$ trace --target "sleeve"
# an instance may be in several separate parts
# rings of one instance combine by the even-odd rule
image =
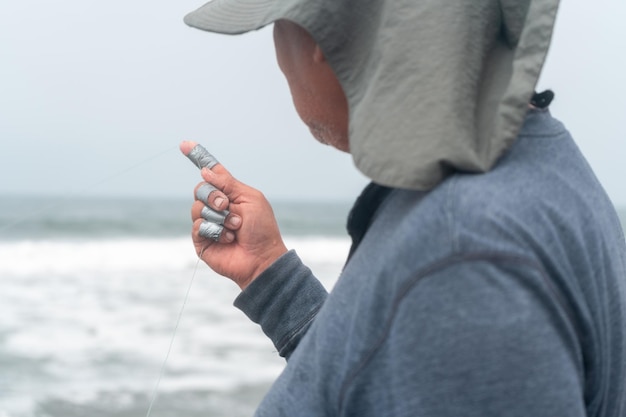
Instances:
[[[584,398],[584,368],[577,331],[560,296],[541,269],[523,262],[504,262],[489,260],[453,262],[414,280],[397,299],[384,337],[345,391],[344,410],[368,406],[359,392],[364,381],[385,378],[383,389],[388,389],[390,416],[401,417],[417,416],[428,417],[520,417],[524,416],[545,417],[561,416],[580,417],[586,416]]]
[[[260,325],[264,333],[272,340],[280,355],[288,359],[310,326],[327,297],[328,293],[322,285],[313,275],[310,269],[303,264],[293,249],[285,254],[260,275],[236,298],[234,305],[241,310],[254,322]]]

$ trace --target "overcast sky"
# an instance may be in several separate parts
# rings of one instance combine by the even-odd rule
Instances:
[[[349,156],[316,143],[294,113],[286,84],[276,65],[270,28],[238,37],[215,35],[189,28],[182,23],[183,15],[201,5],[203,0],[145,0],[123,1],[67,0],[58,1],[0,0],[0,193],[66,194],[189,196],[199,178],[191,164],[178,154],[177,145],[181,139],[194,140],[203,144],[239,178],[264,191],[271,198],[312,198],[353,199],[366,182],[353,166]],[[626,2],[622,0],[597,0],[590,2],[563,0],[551,51],[539,88],[552,88],[558,94],[551,113],[566,123],[615,203],[626,208],[626,81]]]

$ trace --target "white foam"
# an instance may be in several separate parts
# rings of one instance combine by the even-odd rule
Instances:
[[[45,273],[58,275],[92,271],[111,272],[120,271],[178,269],[194,261],[195,255],[190,239],[180,238],[178,239],[140,239],[98,240],[78,240],[74,241],[54,240],[4,242],[0,244],[0,273],[24,276]]]
[[[58,275],[89,272],[117,272],[178,270],[194,263],[196,258],[190,238],[184,237],[163,239],[138,239],[76,240],[52,240],[0,242],[0,274],[6,274],[22,276],[43,274],[41,273]],[[347,254],[349,241],[345,238],[311,237],[286,237],[286,244],[291,248],[295,248],[305,261],[314,264],[342,264]]]
[[[169,344],[175,321],[197,261],[190,238],[170,239],[60,240],[0,242],[0,297],[3,310],[0,316],[0,356],[19,359],[37,368],[38,378],[12,381],[12,408],[0,409],[0,413],[24,413],[24,397],[33,402],[52,396],[77,402],[92,400],[103,390],[151,393]],[[160,390],[173,392],[186,389],[203,390],[228,390],[244,384],[268,383],[276,377],[284,365],[271,343],[253,323],[231,305],[240,290],[228,280],[218,276],[201,263],[176,338]],[[349,247],[348,239],[319,237],[286,238],[287,247],[294,248],[327,287],[332,286],[342,267]]]

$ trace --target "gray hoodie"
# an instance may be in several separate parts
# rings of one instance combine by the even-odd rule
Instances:
[[[557,416],[626,417],[626,251],[623,234],[613,207],[564,127],[546,111],[530,111],[517,141],[495,168],[486,174],[455,173],[431,192],[392,190],[376,212],[366,233],[329,296],[293,251],[287,254],[256,279],[235,302],[273,341],[280,354],[288,358],[287,366],[260,406],[256,416],[452,417]]]

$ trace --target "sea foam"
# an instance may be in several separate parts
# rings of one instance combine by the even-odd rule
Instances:
[[[217,275],[197,259],[189,237],[163,238],[136,238],[16,240],[0,242],[0,297],[4,312],[0,317],[0,362],[12,366],[4,367],[0,387],[5,387],[0,413],[12,416],[35,416],[38,405],[59,402],[76,406],[100,403],[102,395],[112,395],[116,398],[146,398],[151,392],[166,354],[191,278],[195,277],[165,370],[160,389],[161,393],[219,392],[225,399],[247,387],[267,387],[282,369],[284,361],[262,331],[231,304],[240,291],[231,281]],[[287,246],[295,250],[328,289],[332,287],[343,266],[349,247],[348,238],[299,236],[286,238]]]
[[[0,242],[0,275],[24,276],[46,274],[71,274],[91,272],[106,273],[140,271],[176,271],[182,268],[188,268],[197,261],[190,237],[178,238],[139,238],[52,240],[28,240]],[[325,237],[316,237],[288,237],[284,240],[289,248],[294,248],[306,263],[317,264],[342,264],[345,260],[349,245],[347,238]]]

